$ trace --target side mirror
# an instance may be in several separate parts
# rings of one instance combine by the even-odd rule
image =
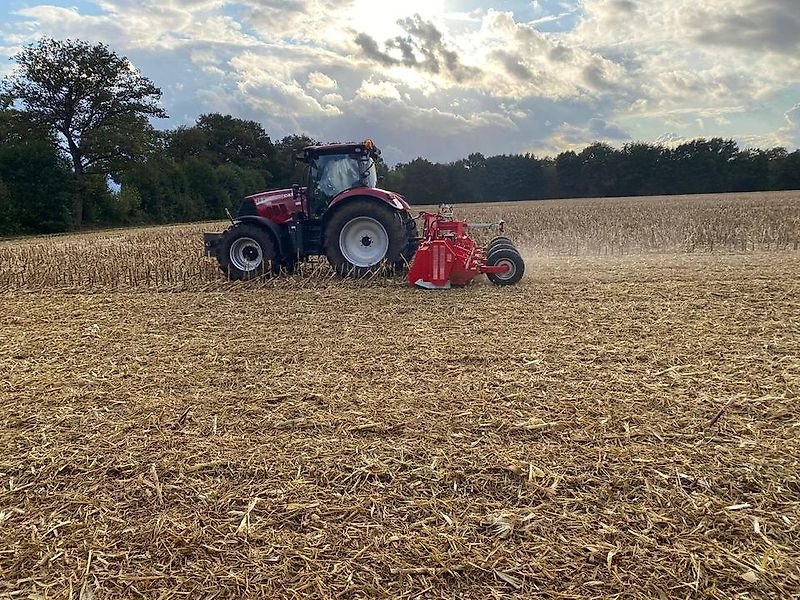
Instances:
[[[300,188],[299,184],[293,184],[292,187],[292,194],[294,199],[298,198],[300,194]]]

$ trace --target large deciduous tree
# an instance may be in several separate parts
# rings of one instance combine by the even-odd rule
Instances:
[[[124,163],[140,154],[152,131],[147,117],[167,117],[160,104],[161,90],[139,72],[126,57],[119,56],[105,45],[76,40],[58,40],[44,38],[15,55],[16,69],[3,83],[4,93],[13,101],[22,105],[30,118],[57,132],[62,148],[69,156],[81,191],[86,187],[85,175],[92,173],[106,175],[120,170]],[[73,202],[72,213],[74,227],[79,227],[83,219],[84,193],[77,193]]]

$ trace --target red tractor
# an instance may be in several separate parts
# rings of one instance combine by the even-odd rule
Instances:
[[[283,270],[291,272],[297,262],[316,255],[325,255],[333,268],[341,275],[363,276],[379,265],[401,266],[410,262],[418,244],[416,225],[407,202],[398,194],[377,188],[376,159],[380,152],[369,139],[362,143],[321,145],[306,147],[298,158],[308,165],[308,184],[304,187],[296,185],[291,188],[259,193],[245,198],[233,223],[224,233],[204,233],[204,244],[207,255],[216,257],[222,270],[232,279],[240,280]]]
[[[363,276],[380,267],[404,268],[411,264],[409,283],[426,288],[440,288],[465,284],[479,274],[486,273],[495,284],[517,283],[525,269],[520,255],[507,238],[496,238],[484,251],[468,237],[466,222],[453,220],[449,214],[423,213],[424,223],[423,238],[418,237],[416,222],[405,199],[397,193],[377,188],[376,158],[381,154],[370,139],[360,143],[307,146],[298,157],[308,165],[307,185],[258,193],[245,198],[231,226],[224,233],[204,233],[205,255],[216,257],[221,269],[231,279],[242,280],[268,274],[293,271],[297,262],[312,256],[325,255],[333,268],[341,276]],[[413,259],[419,246],[421,251],[418,260]]]

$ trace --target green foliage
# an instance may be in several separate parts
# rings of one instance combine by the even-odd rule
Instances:
[[[190,128],[182,127],[168,135],[168,152],[177,162],[195,158],[214,166],[230,164],[246,168],[263,170],[267,174],[275,152],[270,138],[259,123],[214,113],[201,115],[194,126]]]
[[[18,226],[16,215],[16,208],[10,193],[1,177],[0,180],[0,235],[6,235],[15,233]]]
[[[79,192],[73,199],[73,216],[75,227],[82,224],[85,197],[95,192],[83,178],[84,173],[92,172],[105,174],[118,172],[139,155],[153,133],[146,118],[167,116],[159,104],[161,90],[137,71],[127,58],[118,56],[105,45],[76,40],[58,40],[43,38],[38,43],[28,46],[15,56],[16,70],[3,81],[3,93],[11,100],[22,105],[30,120],[58,134],[62,148],[72,161],[73,170],[78,178]]]
[[[409,199],[416,203],[424,204],[453,201],[451,190],[448,185],[448,165],[437,165],[423,158],[418,158],[408,163],[398,165],[395,170],[397,175],[389,180],[392,188],[401,193]]]
[[[4,233],[58,232],[67,230],[70,222],[69,203],[75,192],[73,178],[71,174],[51,147],[40,142],[23,145],[5,145],[0,148],[0,176],[4,183],[6,197],[5,202],[6,222]]]
[[[316,140],[304,135],[293,135],[285,137],[275,144],[275,156],[272,171],[275,177],[273,184],[275,188],[287,188],[294,184],[304,182],[306,175],[306,168],[305,164],[296,160],[295,155],[305,147],[317,144]]]
[[[115,205],[116,195],[109,189],[106,177],[99,174],[89,173],[84,176],[79,189],[84,205],[84,218],[86,222],[98,225],[106,226],[115,225],[118,217]]]
[[[227,209],[234,213],[244,196],[263,190],[266,186],[264,174],[260,171],[229,164],[214,165],[194,158],[179,162],[167,159],[148,161],[129,170],[123,178],[120,195],[135,196],[138,200],[139,209],[146,220],[161,223],[221,218]]]
[[[0,179],[3,183],[0,201],[0,234],[65,231],[69,227],[70,217],[68,207],[75,192],[74,178],[58,151],[50,134],[35,124],[23,113],[9,109],[0,111]]]
[[[127,186],[114,195],[112,206],[114,223],[124,225],[132,225],[144,223],[147,220],[142,208],[142,200],[138,190],[132,186]]]
[[[776,165],[778,185],[777,189],[800,189],[800,150],[797,150],[792,153],[787,155],[783,161]]]
[[[477,153],[454,163],[437,164],[421,159],[398,165],[388,176],[389,187],[402,193],[413,203],[425,203],[535,199],[550,197],[595,197],[759,191],[763,190],[800,189],[800,150],[788,155],[782,147],[768,150],[748,149],[740,151],[735,141],[714,138],[694,140],[672,149],[663,146],[644,143],[631,143],[618,150],[604,143],[594,143],[578,153],[571,151],[561,153],[555,159],[535,157],[529,154],[487,157]]]
[[[244,196],[263,190],[270,184],[272,170],[280,168],[270,138],[257,123],[217,114],[202,115],[194,126],[179,128],[163,135],[164,144],[150,152],[141,164],[132,166],[121,178],[123,194],[137,195],[141,212],[147,220],[163,223],[223,217],[226,209],[235,212]]]

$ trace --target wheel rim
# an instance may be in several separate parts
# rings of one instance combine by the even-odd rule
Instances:
[[[389,247],[389,236],[381,223],[371,217],[357,217],[348,222],[341,230],[339,238],[340,251],[345,259],[351,264],[357,267],[369,267],[375,265],[385,258]]]
[[[515,264],[512,260],[508,259],[500,259],[494,266],[499,266],[508,265],[508,270],[504,272],[496,273],[495,272],[495,276],[499,279],[504,280],[508,280],[513,278],[517,272],[517,268]]]
[[[259,268],[262,264],[264,260],[263,253],[260,244],[252,238],[248,237],[240,237],[234,241],[231,245],[229,254],[231,263],[237,269],[244,272],[250,272]]]

